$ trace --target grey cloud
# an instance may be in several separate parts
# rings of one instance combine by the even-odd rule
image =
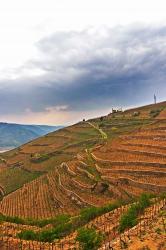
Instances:
[[[116,27],[111,29],[104,27],[97,30],[87,29],[80,32],[58,32],[42,39],[36,45],[40,54],[37,59],[33,59],[23,66],[23,68],[38,69],[44,70],[45,74],[29,78],[19,78],[13,81],[10,80],[0,84],[7,87],[1,88],[0,95],[0,113],[7,113],[14,112],[18,113],[23,112],[28,108],[35,112],[47,110],[51,107],[65,107],[65,110],[86,110],[103,108],[113,105],[130,105],[151,100],[154,92],[162,99],[165,98],[166,84],[165,85],[166,67],[166,27],[134,26],[128,27]]]

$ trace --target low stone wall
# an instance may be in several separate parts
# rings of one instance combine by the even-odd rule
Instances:
[[[166,192],[166,186],[155,185],[147,183],[139,182],[137,182],[129,178],[125,178],[121,177],[123,178],[118,178],[117,182],[119,183],[119,181],[122,185],[124,183],[134,187],[143,189],[149,192]]]

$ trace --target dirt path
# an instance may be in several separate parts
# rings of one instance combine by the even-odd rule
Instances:
[[[102,137],[102,139],[106,140],[107,139],[108,139],[107,135],[102,129],[97,126],[96,126],[90,122],[87,122],[88,124],[97,130],[98,130]]]

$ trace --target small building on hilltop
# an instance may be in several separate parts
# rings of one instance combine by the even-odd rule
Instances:
[[[112,114],[119,113],[123,112],[122,108],[116,109],[112,108]]]

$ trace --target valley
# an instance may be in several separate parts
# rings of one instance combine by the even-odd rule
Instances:
[[[64,126],[57,126],[37,125],[26,125],[22,124],[8,123],[0,122],[0,153],[7,151],[8,151],[21,145],[32,140],[44,135],[53,131],[55,131],[63,127]]]

